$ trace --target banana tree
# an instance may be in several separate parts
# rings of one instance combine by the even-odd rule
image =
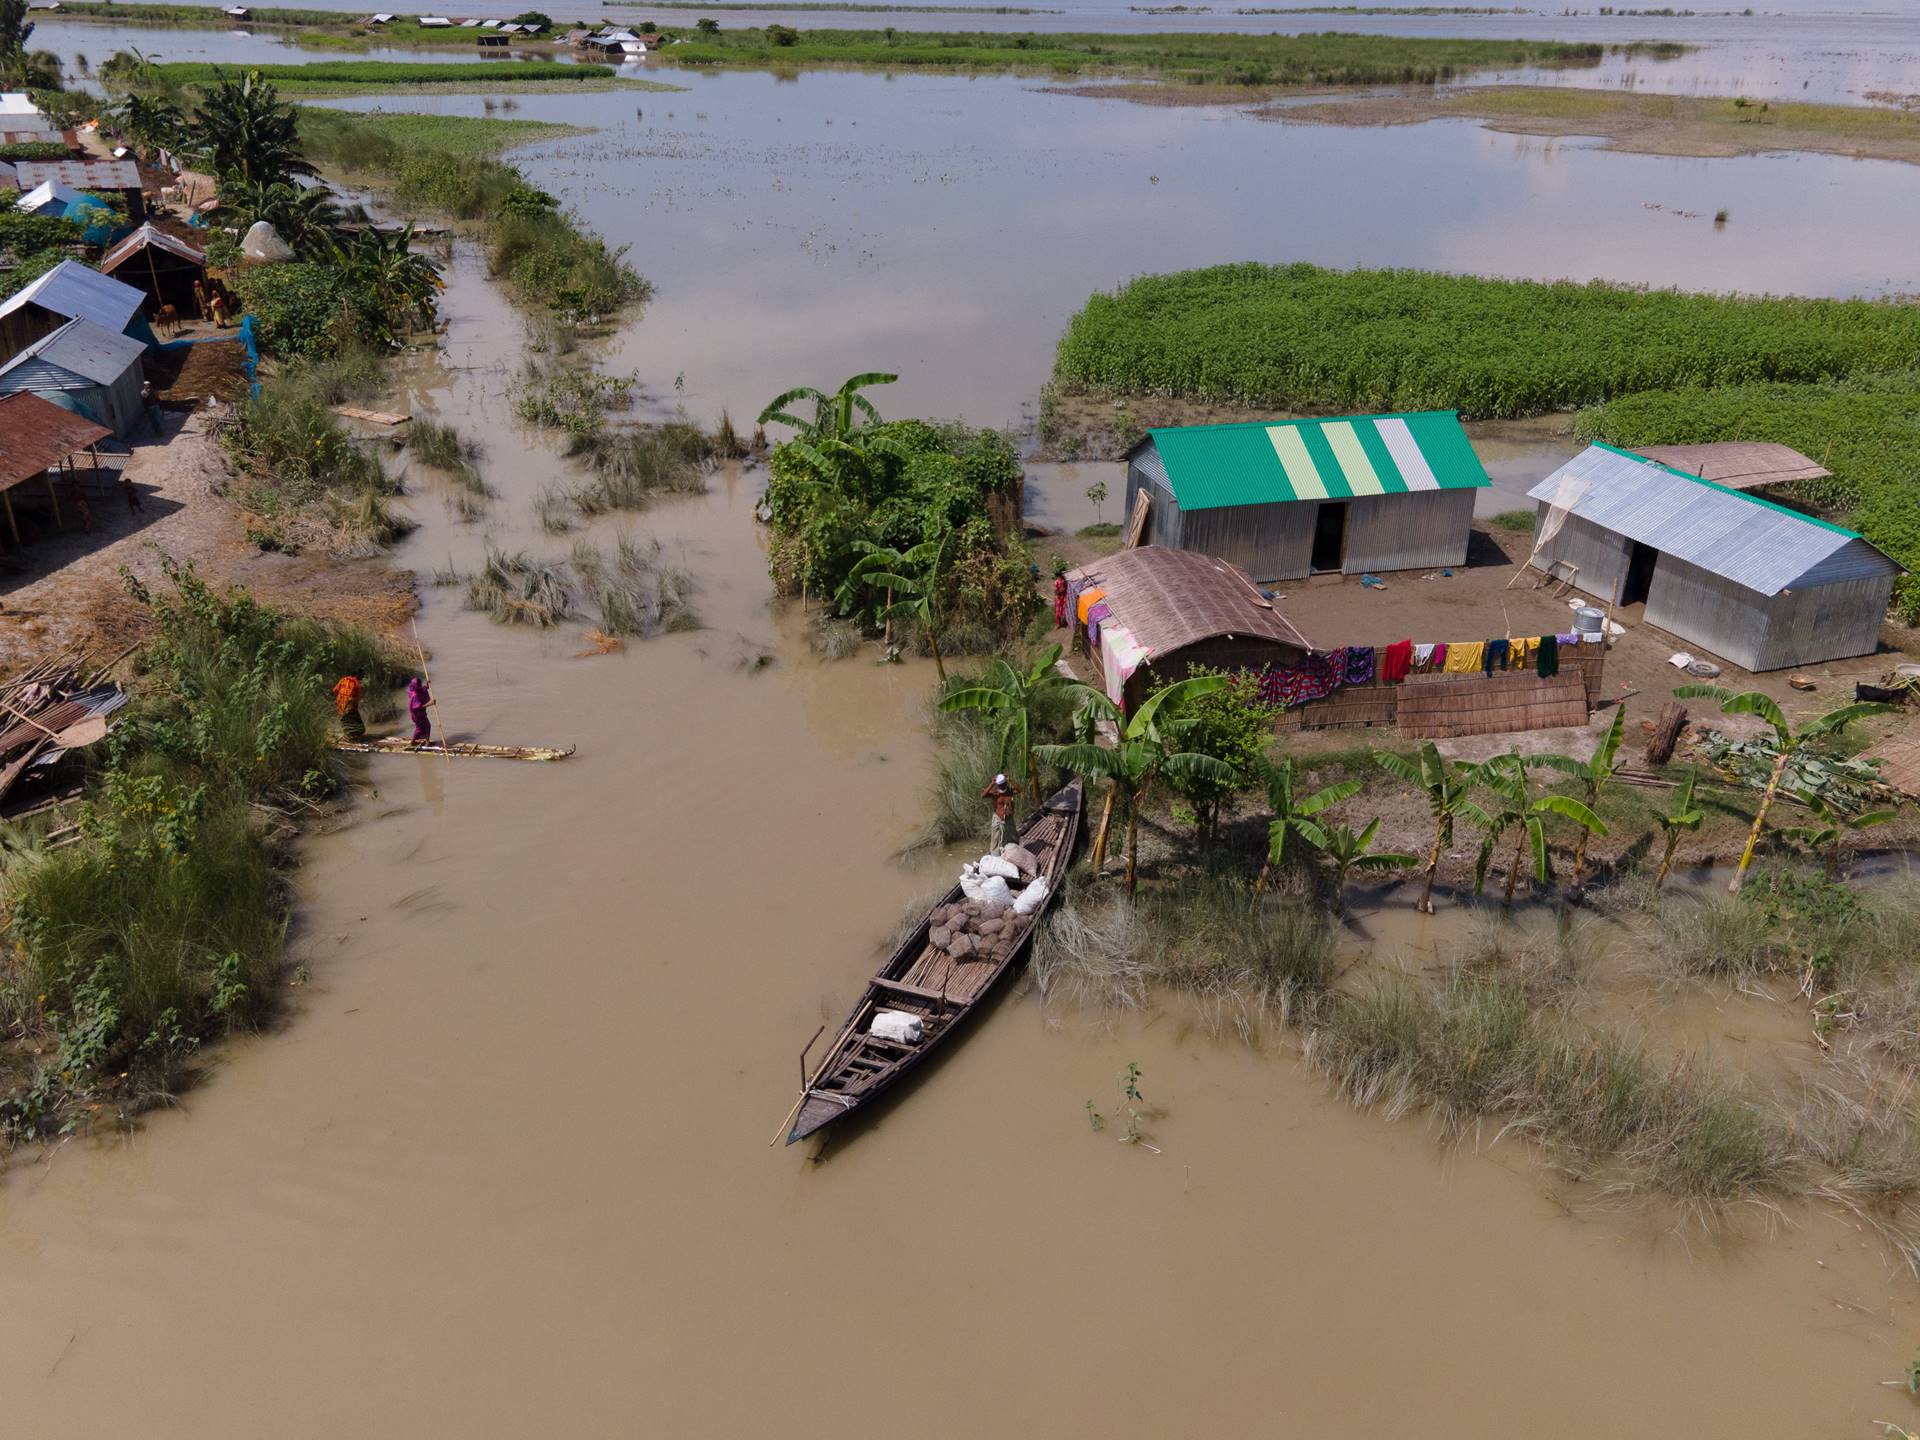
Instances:
[[[1421,790],[1426,798],[1435,829],[1424,872],[1423,891],[1416,907],[1423,913],[1433,914],[1432,894],[1440,858],[1453,840],[1454,824],[1474,784],[1474,767],[1467,765],[1448,766],[1431,740],[1422,746],[1415,760],[1389,752],[1375,752],[1374,759],[1383,769]]]
[[[991,716],[998,732],[998,763],[1002,769],[1020,775],[1023,769],[1034,803],[1041,801],[1039,771],[1031,741],[1034,705],[1041,697],[1075,683],[1055,667],[1062,650],[1057,643],[1035,664],[1022,671],[1001,658],[992,662],[979,684],[954,691],[940,700],[937,708],[946,713],[975,709]]]
[[[1544,755],[1535,757],[1534,763],[1563,771],[1578,777],[1582,788],[1580,798],[1589,809],[1596,808],[1601,794],[1615,775],[1615,760],[1624,734],[1625,714],[1624,703],[1615,707],[1613,722],[1588,761],[1582,762],[1568,756]],[[1576,840],[1572,886],[1577,891],[1582,883],[1585,856],[1592,831],[1583,828]]]
[[[1345,890],[1349,874],[1356,870],[1364,872],[1386,872],[1412,868],[1420,863],[1418,856],[1403,852],[1376,852],[1370,848],[1382,821],[1377,816],[1359,833],[1346,826],[1327,827],[1322,848],[1334,868],[1334,890],[1336,907],[1344,910]]]
[[[1475,785],[1493,796],[1492,807],[1483,807],[1471,800],[1462,801],[1459,812],[1483,831],[1482,845],[1476,859],[1475,894],[1483,891],[1485,878],[1500,841],[1511,830],[1516,833],[1516,843],[1508,869],[1503,902],[1510,907],[1526,849],[1531,845],[1534,858],[1534,880],[1542,884],[1549,878],[1549,859],[1544,824],[1546,816],[1554,813],[1571,819],[1589,831],[1604,836],[1608,829],[1585,803],[1565,795],[1532,796],[1527,776],[1528,758],[1516,751],[1472,766]]]
[[[1850,833],[1857,833],[1893,820],[1898,814],[1897,808],[1871,811],[1849,816],[1837,810],[1825,799],[1814,791],[1795,791],[1795,798],[1815,815],[1820,823],[1809,826],[1783,827],[1777,832],[1783,837],[1804,845],[1808,850],[1823,857],[1825,875],[1831,881],[1838,871],[1841,841]]]
[[[1690,685],[1676,688],[1673,693],[1679,698],[1709,698],[1719,702],[1723,715],[1748,714],[1757,716],[1774,730],[1776,758],[1729,890],[1736,894],[1741,888],[1786,771],[1797,754],[1815,741],[1834,735],[1856,720],[1889,711],[1892,707],[1882,702],[1856,702],[1836,708],[1793,730],[1776,701],[1758,690],[1735,693],[1718,686]]]
[[[864,424],[872,425],[883,423],[879,412],[860,391],[871,386],[894,383],[899,377],[896,373],[866,372],[849,378],[831,395],[812,387],[795,387],[772,400],[759,415],[757,424],[781,423],[792,427],[801,439],[814,442],[846,439]],[[796,401],[813,401],[814,417],[810,422],[789,410]]]
[[[1673,804],[1668,813],[1655,817],[1664,834],[1664,849],[1655,882],[1656,892],[1663,887],[1682,836],[1700,827],[1705,813],[1693,803],[1698,769],[1690,768],[1675,795]]]
[[[939,591],[952,533],[935,540],[926,541],[899,554],[896,568],[871,568],[861,575],[865,585],[887,591],[888,601],[878,614],[889,624],[896,619],[911,620],[921,625],[926,633],[939,680],[944,684],[946,677],[939,642],[939,631],[942,621]]]
[[[1356,778],[1340,782],[1303,797],[1296,794],[1296,765],[1291,757],[1277,764],[1264,767],[1263,776],[1270,811],[1268,855],[1256,880],[1254,894],[1258,897],[1274,868],[1284,863],[1290,836],[1316,850],[1326,851],[1329,831],[1315,817],[1364,789],[1364,781]]]
[[[1083,718],[1111,720],[1118,731],[1118,743],[1111,748],[1085,742],[1035,747],[1033,754],[1040,762],[1057,765],[1090,781],[1107,780],[1110,794],[1094,844],[1092,861],[1096,874],[1102,865],[1111,817],[1117,806],[1125,806],[1127,822],[1126,891],[1132,897],[1137,890],[1137,840],[1139,812],[1160,779],[1208,778],[1230,783],[1237,774],[1233,767],[1213,757],[1180,749],[1182,736],[1193,727],[1179,715],[1183,706],[1230,683],[1227,675],[1192,676],[1151,695],[1129,718],[1102,692],[1078,683],[1073,686]]]

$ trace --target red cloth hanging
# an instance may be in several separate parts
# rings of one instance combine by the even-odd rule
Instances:
[[[1381,678],[1387,682],[1398,682],[1404,680],[1410,668],[1414,645],[1410,638],[1389,645],[1383,649],[1380,671]]]

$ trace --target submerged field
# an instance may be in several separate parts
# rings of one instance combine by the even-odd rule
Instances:
[[[286,98],[297,100],[385,93],[476,93],[502,88],[519,93],[552,90],[571,93],[619,87],[672,90],[673,86],[617,76],[612,68],[600,65],[563,65],[550,60],[500,61],[466,64],[375,61],[329,61],[306,64],[247,65],[273,83]],[[152,82],[166,89],[184,89],[212,84],[223,67],[201,62],[171,62],[151,66]]]

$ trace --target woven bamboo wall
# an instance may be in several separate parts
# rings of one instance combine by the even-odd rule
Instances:
[[[1342,687],[1323,699],[1285,710],[1276,722],[1279,729],[1318,729],[1399,724],[1400,698],[1408,684],[1442,678],[1437,675],[1411,675],[1406,682],[1389,684],[1376,680],[1366,685]],[[1560,676],[1579,676],[1589,714],[1602,695],[1606,654],[1605,646],[1562,647]],[[1492,686],[1496,681],[1527,678],[1523,672],[1502,672],[1491,677],[1469,675],[1446,677],[1462,683]],[[1463,731],[1457,733],[1496,733],[1492,730],[1483,732]],[[1585,723],[1585,715],[1573,723]]]
[[[1425,739],[1525,731],[1585,725],[1589,716],[1581,677],[1568,672],[1545,680],[1521,671],[1484,676],[1428,676],[1412,678],[1399,695],[1399,731],[1408,738]]]

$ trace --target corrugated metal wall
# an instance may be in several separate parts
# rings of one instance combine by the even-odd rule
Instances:
[[[1774,670],[1873,653],[1890,599],[1893,575],[1800,586],[1769,598],[1682,560],[1663,554],[1658,560],[1645,612],[1646,622],[1752,671]]]
[[[1176,548],[1182,547],[1183,517],[1154,447],[1150,444],[1143,447],[1129,460],[1125,504],[1119,520],[1123,527],[1130,523],[1138,492],[1144,487],[1151,498],[1148,519],[1141,543]]]
[[[138,364],[129,367],[111,386],[104,386],[34,356],[0,376],[0,395],[26,391],[47,395],[59,392],[67,394],[118,436],[125,436],[145,418],[140,400],[142,373]]]
[[[1357,498],[1349,502],[1343,573],[1352,574],[1463,565],[1466,559],[1477,490],[1451,489]]]
[[[1309,574],[1316,506],[1313,502],[1280,502],[1271,504],[1213,508],[1188,512],[1183,517],[1183,548],[1226,559],[1244,568],[1255,580],[1268,581],[1297,578]]]
[[[1559,532],[1541,550],[1535,562],[1545,572],[1572,581],[1576,588],[1608,604],[1616,600],[1627,569],[1633,543],[1627,538],[1569,514]],[[1545,529],[1550,506],[1544,501],[1539,504],[1537,527]]]

